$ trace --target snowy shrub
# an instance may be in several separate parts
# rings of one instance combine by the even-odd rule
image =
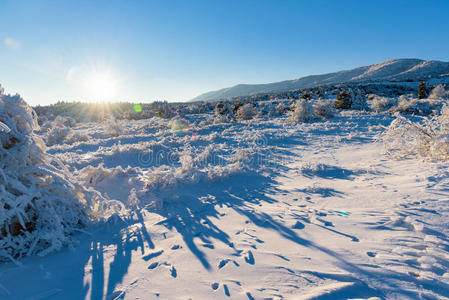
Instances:
[[[386,153],[398,158],[410,156],[414,156],[432,160],[447,160],[449,157],[449,106],[445,105],[442,109],[440,115],[431,119],[424,119],[424,123],[419,123],[413,122],[399,115],[390,125],[383,136],[384,146]]]
[[[449,91],[446,91],[443,85],[436,85],[429,96],[429,99],[440,99],[449,97]]]
[[[38,124],[41,128],[42,126],[42,125],[48,122],[49,122],[48,117],[47,117],[44,115],[39,115],[38,120]]]
[[[371,103],[370,105],[372,110],[376,112],[380,112],[385,111],[396,105],[397,102],[396,99],[378,96],[379,95],[371,95],[370,98]]]
[[[229,116],[230,115],[216,115],[214,119],[213,120],[213,124],[229,123],[233,121],[232,120]]]
[[[55,126],[50,128],[49,128],[47,132],[46,139],[47,145],[51,146],[53,145],[60,144],[64,143],[65,140],[72,130],[70,128],[63,126]]]
[[[257,111],[255,107],[251,104],[248,103],[244,105],[239,107],[236,113],[236,119],[240,121],[244,120],[248,120],[252,119],[257,115]]]
[[[189,122],[185,119],[184,118],[176,117],[169,122],[168,127],[174,134],[182,134],[186,132],[189,128],[190,127]]]
[[[124,134],[125,132],[121,123],[112,116],[106,120],[106,130],[105,132],[108,136],[113,137],[117,137]]]
[[[135,188],[132,188],[128,197],[127,202],[127,207],[128,207],[134,210],[133,211],[137,210],[140,206],[140,200],[138,196],[137,195]]]
[[[46,145],[51,146],[61,144],[72,144],[77,142],[86,141],[89,139],[86,133],[79,132],[75,131],[70,128],[62,126],[58,126],[56,127],[52,127],[47,129],[46,138]]]
[[[94,186],[106,179],[111,178],[128,175],[129,174],[133,174],[134,170],[130,167],[124,169],[120,166],[113,168],[106,168],[101,164],[95,167],[90,165],[78,171],[77,175],[79,180],[86,185]]]
[[[235,115],[240,108],[241,107],[244,105],[240,102],[242,101],[237,101],[237,102],[233,104],[232,109],[232,113]]]
[[[157,113],[160,118],[168,119],[174,117],[175,115],[175,113],[172,108],[168,102],[164,101],[165,102],[156,102],[154,103],[157,109]]]
[[[422,125],[414,123],[402,116],[397,115],[396,119],[392,122],[383,135],[384,149],[386,153],[396,158],[411,156],[425,156],[429,149],[428,148],[431,137]]]
[[[426,99],[418,99],[401,95],[398,99],[397,106],[391,107],[388,111],[392,113],[399,112],[405,114],[410,114],[426,116],[434,113],[435,112],[440,110],[442,106],[442,102],[440,100]]]
[[[332,118],[335,114],[334,105],[332,101],[318,100],[313,104],[314,112],[315,116],[320,118],[327,119]]]
[[[214,112],[215,116],[226,116],[230,119],[232,119],[234,115],[234,106],[231,107],[229,103],[224,103],[220,102],[218,103],[217,103],[214,109]]]
[[[79,142],[84,142],[88,140],[88,136],[86,132],[81,132],[72,130],[70,134],[66,137],[65,142],[66,143],[71,144]]]
[[[214,113],[216,116],[221,115],[225,114],[224,113],[224,104],[220,102],[218,102],[215,107],[214,109]]]
[[[351,100],[351,109],[360,110],[368,110],[369,107],[368,106],[366,95],[359,90],[358,89],[356,90],[350,90]]]
[[[300,122],[307,122],[312,121],[315,117],[314,112],[314,108],[311,102],[311,101],[306,100],[304,99],[300,99],[294,104],[293,109],[290,113],[290,121],[293,122],[299,123]]]
[[[440,134],[444,134],[445,135],[449,134],[449,105],[444,105],[441,110],[440,113],[439,117],[438,117],[436,122],[439,129]]]
[[[70,235],[91,220],[106,217],[112,207],[114,212],[119,208],[111,202],[107,202],[97,192],[85,189],[74,181],[65,166],[53,157],[44,152],[44,145],[40,138],[32,132],[38,128],[36,114],[19,95],[12,96],[0,94],[0,142],[0,261],[11,260],[37,253],[43,255],[51,251],[59,249],[71,241]]]
[[[281,102],[276,106],[276,110],[275,108],[277,114],[279,115],[283,115],[284,114],[288,111],[288,107],[282,102]]]
[[[400,112],[408,112],[413,105],[415,104],[416,100],[412,98],[410,98],[405,95],[401,95],[398,99],[398,104],[397,102],[396,110]]]
[[[284,115],[289,109],[289,107],[285,105],[285,103],[284,102],[280,102],[275,106],[273,102],[268,108],[268,116],[273,117]]]
[[[57,116],[53,122],[53,126],[68,127],[72,127],[76,125],[76,121],[74,118],[63,116]]]

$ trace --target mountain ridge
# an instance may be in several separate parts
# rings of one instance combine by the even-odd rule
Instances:
[[[245,96],[263,93],[279,92],[305,88],[310,88],[322,85],[365,82],[376,81],[418,81],[424,79],[433,78],[449,74],[449,62],[433,60],[425,60],[413,58],[392,59],[381,63],[358,67],[351,69],[317,75],[310,75],[295,79],[263,84],[238,84],[234,86],[204,93],[190,100],[193,101],[210,101],[239,96]]]

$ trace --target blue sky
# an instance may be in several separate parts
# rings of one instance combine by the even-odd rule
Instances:
[[[298,1],[213,1],[50,1],[0,0],[0,83],[8,93],[19,93],[32,105],[53,103],[58,100],[73,101],[85,101],[102,100],[121,101],[187,100],[203,92],[243,83],[264,83],[341,70],[397,58],[417,58],[449,61],[449,1],[401,1]]]

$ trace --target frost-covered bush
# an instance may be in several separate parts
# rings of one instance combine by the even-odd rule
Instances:
[[[211,181],[226,177],[232,174],[244,172],[250,169],[250,164],[254,158],[254,151],[250,149],[234,148],[232,154],[223,156],[218,164],[209,164],[210,159],[214,153],[213,152],[224,146],[214,144],[206,147],[200,152],[193,151],[192,147],[186,145],[183,150],[172,153],[172,157],[174,164],[168,165],[164,164],[160,166],[152,168],[150,173],[148,171],[148,176],[144,177],[145,183],[144,190],[150,191],[162,188],[171,187],[179,184],[192,183],[197,183],[201,181]]]
[[[213,119],[213,124],[229,123],[233,121],[233,119],[228,115],[216,115]]]
[[[76,125],[76,121],[74,118],[63,116],[57,116],[53,122],[52,126],[68,127],[72,127]]]
[[[285,115],[289,109],[289,106],[286,105],[284,101],[282,101],[276,104],[276,103],[271,102],[267,109],[267,112],[268,116],[273,117],[282,116],[280,115]]]
[[[410,96],[402,95],[398,98],[397,105],[390,108],[387,112],[392,113],[399,112],[403,114],[409,114],[425,116],[429,115],[434,114],[439,111],[440,111],[443,103],[440,99],[417,99]]]
[[[175,118],[174,118],[169,122],[168,127],[171,131],[172,133],[177,134],[182,134],[189,130],[190,125],[188,120],[187,120],[183,118],[177,117]]]
[[[250,120],[254,118],[257,114],[257,110],[256,109],[252,104],[248,103],[239,107],[236,113],[236,119],[240,121],[245,120]]]
[[[47,145],[51,146],[53,145],[60,144],[64,143],[64,142],[68,135],[72,132],[71,128],[67,127],[63,126],[57,126],[51,127],[47,130],[46,141]]]
[[[229,103],[218,102],[215,106],[214,111],[215,116],[227,116],[232,119],[234,115],[234,105],[232,105]]]
[[[299,99],[293,106],[293,110],[290,113],[290,121],[293,122],[299,123],[300,122],[307,122],[312,121],[315,117],[314,111],[314,107],[311,102],[311,101],[303,99]]]
[[[288,107],[286,106],[284,102],[280,102],[276,107],[275,110],[278,115],[282,115],[286,113],[288,111]]]
[[[410,156],[427,156],[429,144],[431,137],[422,125],[413,122],[400,115],[397,115],[396,119],[392,122],[383,135],[384,149],[387,154],[396,158],[400,158]]]
[[[413,122],[398,114],[396,119],[392,122],[386,131],[383,136],[384,146],[386,153],[398,158],[410,156],[414,156],[432,160],[445,160],[449,159],[449,106],[444,105],[439,115],[430,119],[426,118],[422,123]]]
[[[449,91],[446,91],[443,85],[436,85],[429,96],[429,99],[440,99],[449,97]]]
[[[397,104],[397,100],[393,98],[382,97],[377,95],[370,95],[370,97],[369,97],[371,109],[376,112],[380,112],[385,111],[389,109]]]
[[[43,255],[51,251],[59,249],[70,242],[72,233],[92,220],[107,217],[113,206],[117,208],[93,190],[86,190],[75,182],[64,165],[50,155],[44,152],[44,143],[33,131],[38,129],[37,117],[35,113],[19,95],[11,96],[2,93],[0,95],[0,159],[0,261],[13,260],[17,258],[34,254],[39,254]]]
[[[73,130],[71,128],[63,126],[52,127],[48,128],[45,137],[47,146],[51,146],[61,144],[71,144],[88,140],[88,136],[87,133]]]
[[[352,90],[351,88],[350,92],[351,100],[351,109],[360,110],[368,110],[369,108],[366,95],[361,91],[357,89],[358,90]]]
[[[86,132],[82,131],[76,131],[72,130],[70,134],[66,137],[65,142],[65,143],[72,144],[79,142],[84,142],[88,140],[88,135]]]
[[[124,134],[125,132],[122,125],[120,121],[117,120],[112,116],[106,120],[106,128],[105,133],[109,136],[113,137],[117,137]]]
[[[158,116],[161,118],[167,119],[171,118],[175,116],[175,112],[173,110],[172,106],[166,101],[162,102],[154,102],[154,106],[156,107]]]
[[[408,112],[410,109],[415,103],[417,99],[411,98],[413,97],[408,97],[405,95],[401,95],[398,99],[397,105],[395,109],[400,112]]]
[[[314,111],[314,115],[321,118],[326,119],[332,118],[335,114],[334,105],[332,101],[326,100],[328,101],[322,100],[317,100],[313,105]]]

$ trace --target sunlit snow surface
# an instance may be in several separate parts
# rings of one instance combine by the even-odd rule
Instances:
[[[50,146],[47,151],[61,160],[83,186],[95,188],[107,198],[123,202],[130,211],[128,219],[111,218],[107,223],[89,227],[74,237],[80,242],[73,247],[47,256],[22,259],[21,267],[8,263],[0,266],[0,299],[7,299],[337,299],[377,297],[381,299],[433,299],[449,297],[448,180],[447,162],[431,163],[416,159],[394,160],[384,155],[378,136],[392,120],[391,116],[349,113],[326,121],[297,124],[290,123],[284,118],[268,118],[225,124],[213,124],[207,115],[195,115],[169,120],[156,118],[137,121],[118,121],[116,129],[105,123],[81,123],[72,128],[75,138],[70,142]]]

